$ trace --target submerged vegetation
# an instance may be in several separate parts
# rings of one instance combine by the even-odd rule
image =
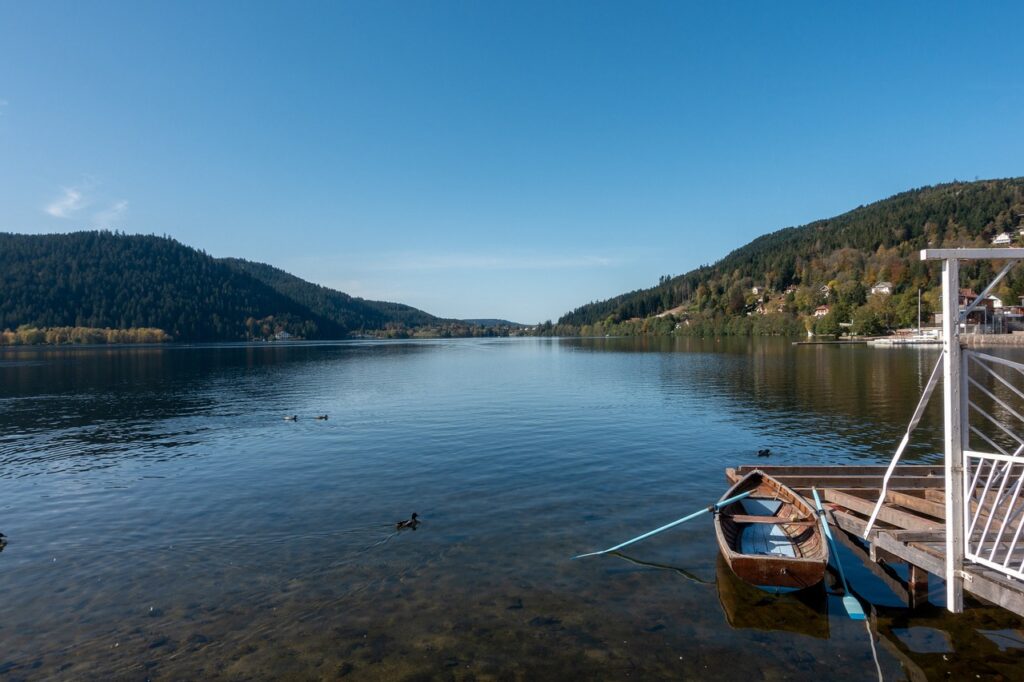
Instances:
[[[1000,242],[1020,242],[1024,237],[1024,178],[966,183],[957,182],[908,191],[830,219],[780,230],[756,239],[717,262],[678,276],[662,276],[657,286],[581,306],[557,321],[540,325],[539,334],[652,334],[741,335],[814,333],[833,334],[848,328],[851,333],[876,334],[917,323],[918,290],[922,291],[922,311],[925,316],[938,309],[940,278],[938,266],[919,260],[918,251],[925,248],[988,247],[1001,234]],[[966,262],[961,271],[962,286],[975,287],[991,278],[1000,263]],[[994,294],[1014,305],[1024,293],[1024,271],[1014,270]]]

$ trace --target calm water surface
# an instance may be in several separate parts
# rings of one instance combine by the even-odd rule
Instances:
[[[772,598],[737,581],[719,561],[709,518],[701,518],[632,548],[633,563],[617,556],[568,561],[576,553],[605,547],[705,506],[723,492],[725,466],[757,462],[756,450],[771,447],[771,464],[886,462],[900,438],[936,356],[931,350],[792,346],[786,341],[612,340],[537,340],[533,339],[102,349],[0,351],[0,528],[10,539],[0,558],[0,679],[196,679],[206,678],[381,679],[877,679],[879,668],[885,679],[1021,679],[1024,622],[998,609],[977,605],[959,619],[942,611],[942,585],[933,583],[931,606],[911,612],[870,572],[851,565],[853,588],[874,606],[870,627],[846,620],[834,595]],[[907,458],[919,462],[939,462],[941,418],[936,399]],[[394,523],[416,510],[424,522],[415,532],[394,533]]]

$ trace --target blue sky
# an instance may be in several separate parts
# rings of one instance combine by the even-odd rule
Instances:
[[[794,3],[412,2],[214,2],[0,2],[0,231],[58,232],[99,227],[171,236],[214,255],[256,259],[357,296],[400,301],[450,317],[503,317],[528,323],[555,317],[581,304],[645,286],[719,258],[758,235],[841,212],[912,187],[952,180],[1024,175],[1024,6],[1020,3]]]

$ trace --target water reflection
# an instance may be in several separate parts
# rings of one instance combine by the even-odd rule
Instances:
[[[355,678],[364,679],[487,678],[863,679],[876,669],[864,628],[801,599],[764,603],[719,574],[710,519],[697,520],[651,539],[631,555],[571,563],[569,555],[647,530],[717,500],[725,486],[723,467],[755,461],[757,449],[772,448],[771,464],[886,460],[903,430],[933,356],[917,352],[795,348],[784,341],[610,340],[508,340],[0,351],[0,529],[18,539],[0,554],[0,674],[16,678]],[[1022,629],[1021,621],[975,608],[977,641],[985,640],[986,671],[1021,660],[1021,652],[992,634]],[[901,609],[879,607],[880,628],[934,627],[951,634],[952,655],[971,663],[973,643],[956,631]],[[894,649],[878,653],[887,680],[929,663],[892,636]],[[417,532],[396,534],[395,522],[416,510],[426,520]],[[917,457],[938,446],[934,429],[927,429]],[[858,591],[871,579],[854,570],[850,574]],[[875,605],[888,602],[865,589]]]
[[[879,639],[884,649],[898,658],[910,680],[962,679],[992,679],[1011,680],[1020,678],[1020,619],[994,607],[985,607],[974,601],[962,614],[954,615],[935,605],[929,605],[912,611],[877,606],[869,619],[872,631]],[[1001,633],[1015,633],[1008,636]]]
[[[829,639],[829,615],[824,584],[820,583],[810,588],[787,594],[774,594],[766,592],[741,580],[729,567],[724,557],[719,553],[716,568],[716,579],[719,601],[728,623],[732,628],[746,628],[758,630],[774,630],[805,635],[821,639]]]

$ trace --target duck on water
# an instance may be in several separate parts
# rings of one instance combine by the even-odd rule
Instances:
[[[415,530],[420,522],[417,517],[419,516],[414,511],[409,519],[400,521],[396,523],[396,530],[400,530],[409,528]]]

